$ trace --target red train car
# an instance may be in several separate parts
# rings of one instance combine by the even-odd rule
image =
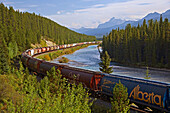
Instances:
[[[32,57],[30,56],[29,56],[24,53],[23,52],[21,59],[22,62],[24,66],[27,66],[28,62],[28,60]]]
[[[29,69],[30,69],[36,72],[39,72],[39,67],[42,62],[43,62],[45,61],[34,58],[31,58],[29,59],[28,60],[28,65]]]
[[[55,67],[56,71],[58,69],[58,65],[53,63],[47,62],[42,62],[39,67],[39,73],[41,73],[43,75],[47,75],[47,71],[50,71],[52,67],[56,66]]]
[[[37,53],[41,53],[42,52],[40,47],[39,49],[38,47],[37,52]]]
[[[46,52],[46,47],[43,47],[42,50],[42,52]]]
[[[81,69],[76,68],[67,66],[64,66],[61,71],[61,74],[66,78],[70,81],[68,82],[72,82],[76,80],[76,83],[82,83],[84,87],[88,88],[95,91],[99,91],[101,89],[97,86],[100,86],[97,84],[99,84],[103,76],[101,73],[99,73],[92,71]]]

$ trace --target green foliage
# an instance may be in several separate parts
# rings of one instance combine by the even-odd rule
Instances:
[[[28,69],[26,69],[26,73],[25,74],[24,69],[21,62],[20,63],[20,69],[18,70],[15,69],[14,73],[11,74],[7,76],[5,75],[1,75],[0,78],[0,84],[1,82],[0,91],[0,112],[7,112],[11,113],[15,112],[24,113],[31,113],[29,112],[38,113],[61,113],[65,112],[70,113],[74,112],[79,113],[86,113],[91,112],[91,111],[90,107],[92,103],[89,103],[89,96],[85,89],[83,88],[81,84],[77,86],[74,84],[71,85],[67,83],[66,79],[61,79],[62,76],[58,70],[56,72],[55,67],[52,68],[50,72],[48,72],[46,77],[45,77],[39,82],[37,82],[37,78],[33,75],[29,75]]]
[[[160,22],[151,20],[149,20],[147,25],[146,19],[145,21],[144,19],[142,26],[138,25],[137,27],[133,27],[129,24],[127,25],[125,29],[120,30],[118,29],[114,30],[114,28],[107,36],[103,36],[103,40],[102,47],[103,51],[107,51],[109,54],[112,60],[113,61],[121,63],[128,65],[146,66],[146,65],[154,67],[159,67],[170,68],[170,61],[169,54],[170,46],[169,34],[170,24],[168,21],[168,19],[162,20],[162,17],[160,17]]]
[[[119,83],[116,83],[115,87],[113,89],[113,99],[111,99],[112,101],[111,100],[112,107],[111,112],[116,113],[127,113],[129,111],[130,107],[129,102],[130,100],[128,98],[127,88],[119,81]]]
[[[105,52],[102,56],[101,63],[100,61],[99,66],[102,67],[98,69],[101,69],[99,70],[105,73],[112,73],[113,72],[112,68],[114,67],[109,67],[110,65],[110,61],[111,61],[110,57],[107,52],[106,50]]]
[[[34,13],[22,12],[16,11],[12,8],[14,7],[8,7],[10,8],[5,7],[3,3],[0,3],[0,37],[3,37],[8,46],[10,42],[16,41],[19,51],[23,51],[31,47],[31,44],[35,44],[38,43],[43,45],[41,46],[46,46],[45,43],[46,42],[41,41],[41,37],[49,38],[52,41],[58,44],[76,43],[79,42],[92,41],[97,39],[93,36],[89,36],[82,34],[77,33],[63,26],[62,26],[51,20],[41,16]]]
[[[50,61],[51,59],[49,55],[46,55],[44,56],[45,60]]]
[[[40,44],[42,47],[47,47],[47,45],[45,41],[46,40],[42,40],[41,39]]]
[[[148,79],[152,78],[148,76],[150,76],[149,71],[148,65],[146,68],[147,68],[146,71],[146,77],[143,78]]]
[[[59,61],[59,63],[68,63],[69,61],[69,59],[65,57],[63,57],[57,61]]]
[[[8,51],[6,43],[4,39],[5,38],[1,38],[0,36],[0,74],[10,73],[8,72],[10,71],[9,62]]]
[[[15,42],[10,42],[8,45],[9,57],[12,58],[16,56],[17,56],[18,51],[18,47],[16,42],[14,41]]]

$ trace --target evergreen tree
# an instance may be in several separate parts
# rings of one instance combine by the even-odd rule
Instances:
[[[113,89],[113,99],[111,99],[112,101],[111,100],[112,107],[111,112],[116,113],[127,113],[129,111],[130,107],[129,103],[130,101],[128,98],[127,88],[119,81],[119,83],[116,83],[115,87]]]
[[[9,62],[8,51],[6,43],[3,37],[2,39],[0,36],[0,74],[10,73],[9,72]]]
[[[107,52],[106,50],[105,52],[102,56],[102,57],[101,61],[103,61],[99,63],[99,66],[102,67],[98,69],[101,69],[99,70],[105,73],[112,73],[113,72],[112,69],[114,67],[109,67],[110,65],[110,61],[111,61],[110,57]]]
[[[126,64],[127,65],[141,65],[145,66],[146,65],[156,67],[161,67],[170,68],[169,58],[169,54],[170,52],[168,50],[170,49],[169,30],[170,24],[167,19],[163,20],[165,21],[163,22],[162,16],[160,16],[160,22],[154,21],[152,19],[148,21],[148,25],[145,19],[140,27],[139,23],[137,27],[133,27],[132,28],[130,24],[127,25],[125,29],[120,30],[118,29],[114,30],[114,28],[107,36],[103,36],[103,40],[102,47],[103,51],[107,51],[109,54],[112,60],[113,61]]]
[[[150,75],[149,71],[149,67],[147,65],[146,69],[147,67],[146,72],[146,77],[143,78],[147,79],[150,79],[152,77],[149,77]]]

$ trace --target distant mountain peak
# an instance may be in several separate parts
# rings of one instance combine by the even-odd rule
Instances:
[[[116,25],[122,24],[122,23],[126,21],[121,19],[115,19],[117,18],[113,17],[108,21],[104,23],[100,24],[99,24],[97,28],[105,28],[112,27]]]
[[[153,19],[155,22],[155,20],[159,21],[160,19],[160,14],[157,12],[152,12],[154,13],[150,13],[148,14],[144,17],[138,20],[134,21],[135,20],[130,20],[126,21],[121,19],[117,19],[114,17],[113,17],[108,21],[104,23],[100,24],[99,24],[97,28],[87,28],[76,30],[79,31],[81,33],[83,33],[89,35],[94,35],[98,37],[102,37],[102,36],[107,34],[108,33],[113,29],[117,29],[119,27],[120,29],[124,29],[125,28],[127,24],[131,24],[131,26],[138,26],[138,24],[141,25],[143,24],[143,20],[145,19],[147,23],[149,21],[147,20]],[[167,12],[162,13],[163,21],[166,18],[168,18],[169,22],[170,20],[170,9],[166,11]]]
[[[109,21],[113,21],[115,18],[116,17],[112,17]]]

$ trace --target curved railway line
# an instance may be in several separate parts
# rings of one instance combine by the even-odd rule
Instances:
[[[139,111],[140,109],[145,107],[149,107],[156,111],[157,112],[170,112],[170,84],[166,83],[148,80],[130,77],[121,76],[119,75],[107,74],[99,72],[82,69],[77,68],[68,66],[66,65],[58,64],[47,62],[46,61],[35,58],[35,56],[43,53],[56,51],[60,49],[71,48],[71,47],[80,46],[86,44],[96,44],[100,42],[83,42],[81,43],[67,44],[58,46],[54,46],[38,48],[26,50],[26,51],[22,53],[22,59],[23,64],[31,70],[39,74],[46,75],[46,72],[50,70],[53,67],[60,70],[62,75],[66,78],[71,82],[75,80],[77,84],[82,83],[84,87],[85,87],[96,93],[96,94],[105,95],[108,97],[112,97],[113,88],[118,81],[120,80],[123,85],[128,88],[128,94],[130,101],[134,103],[139,106]],[[137,111],[137,108],[133,108],[131,109],[136,109]]]

